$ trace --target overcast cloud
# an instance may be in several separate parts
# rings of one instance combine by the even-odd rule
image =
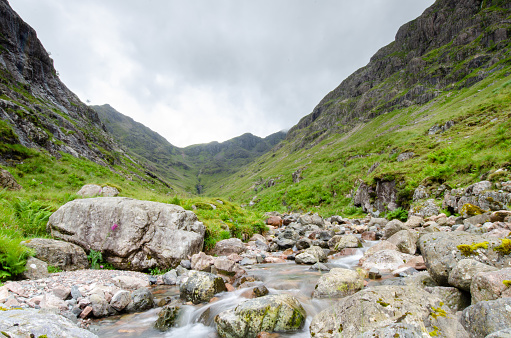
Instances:
[[[399,27],[420,15],[434,0],[178,0],[8,0],[16,12],[37,31],[40,40],[51,54],[63,82],[84,101],[99,105],[106,103],[162,135],[171,143],[179,147],[213,141],[224,141],[247,132],[263,137],[283,129],[288,129],[309,113],[324,96],[355,70],[365,65],[376,51],[393,40]]]

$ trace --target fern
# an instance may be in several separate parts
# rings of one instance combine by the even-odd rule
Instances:
[[[15,219],[16,219],[23,236],[40,236],[46,234],[46,225],[50,216],[53,212],[53,207],[44,204],[37,200],[31,201],[18,198],[13,201],[8,201],[4,200],[4,203],[6,203],[11,207],[14,212]]]
[[[0,235],[0,281],[3,281],[11,277],[21,274],[25,269],[27,259],[33,252],[32,250],[24,246],[19,244],[19,239],[14,239],[4,235]]]

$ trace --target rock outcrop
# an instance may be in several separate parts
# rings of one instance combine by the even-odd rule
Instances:
[[[205,228],[193,212],[187,211],[179,206],[146,201],[142,201],[126,198],[104,197],[71,201],[60,208],[49,218],[48,228],[53,236],[78,245],[87,251],[94,250],[102,253],[104,259],[118,269],[142,270],[157,267],[175,267],[183,260],[202,250]]]

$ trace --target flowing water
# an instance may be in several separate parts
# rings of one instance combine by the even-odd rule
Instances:
[[[154,329],[153,325],[157,318],[159,308],[142,313],[115,316],[95,322],[91,330],[100,337],[116,338],[121,337],[139,337],[150,338],[154,337],[177,338],[183,337],[192,338],[217,337],[213,318],[221,312],[235,307],[240,303],[248,299],[242,296],[247,289],[241,289],[233,292],[226,292],[219,294],[216,302],[194,306],[188,305],[183,306],[179,322],[179,327],[163,332]],[[286,293],[294,296],[300,301],[307,313],[306,324],[301,331],[290,334],[280,334],[280,337],[291,337],[296,338],[309,337],[309,326],[314,316],[332,304],[333,300],[325,299],[320,300],[311,298],[312,293],[319,278],[324,272],[314,271],[309,270],[310,266],[297,264],[293,262],[276,264],[261,264],[253,265],[250,269],[246,267],[248,274],[265,285],[271,294]],[[365,250],[377,242],[366,242],[364,248],[357,249],[354,255],[330,259],[327,264],[332,268],[337,267],[350,269],[356,267]],[[175,286],[158,286],[153,289],[154,295],[157,300],[165,297],[179,295],[179,288]]]

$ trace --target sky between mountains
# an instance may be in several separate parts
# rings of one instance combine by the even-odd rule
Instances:
[[[367,64],[371,56],[380,48],[394,40],[396,32],[401,25],[417,17],[435,1],[427,0],[202,0],[8,0],[14,10],[37,31],[38,36],[55,61],[55,66],[63,82],[85,102],[101,105],[106,103],[162,135],[171,143],[181,147],[193,144],[227,140],[247,132],[263,137],[280,130],[288,129],[309,113],[324,96],[355,70]]]

